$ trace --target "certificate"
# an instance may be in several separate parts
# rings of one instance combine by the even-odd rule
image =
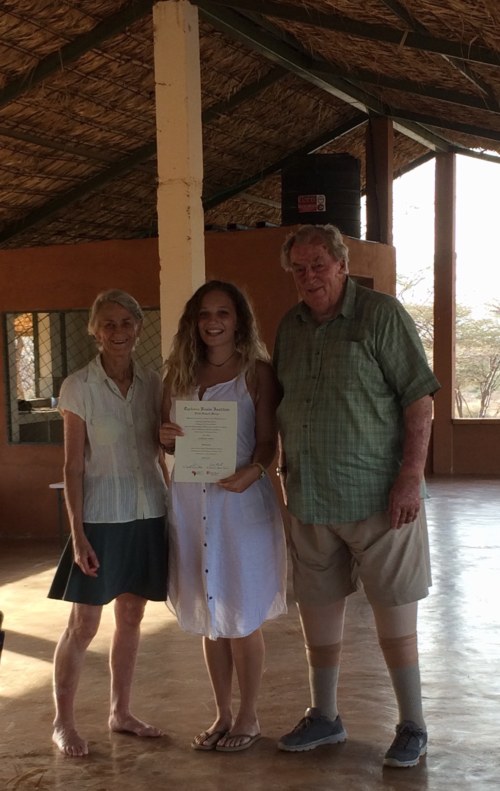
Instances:
[[[237,403],[233,401],[197,401],[176,401],[176,422],[184,429],[184,436],[176,437],[175,454],[174,480],[178,482],[215,482],[235,472],[236,466],[237,422]]]

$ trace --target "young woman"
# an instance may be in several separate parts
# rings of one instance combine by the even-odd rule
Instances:
[[[215,698],[216,716],[211,726],[192,741],[193,749],[232,752],[249,748],[260,736],[257,703],[264,662],[263,622],[286,612],[286,554],[283,526],[275,493],[265,471],[274,458],[277,437],[275,412],[279,399],[279,389],[265,348],[258,337],[254,315],[244,295],[232,283],[210,281],[197,290],[185,306],[166,367],[160,440],[166,451],[175,454],[175,440],[184,433],[176,418],[176,404],[179,400],[232,401],[237,403],[237,460],[235,472],[215,483],[177,482],[174,467],[170,491],[171,500],[169,601],[183,630],[203,635],[204,655]],[[240,690],[240,707],[234,720],[232,709],[232,680],[234,667]]]
[[[54,694],[56,710],[53,740],[62,753],[74,758],[88,754],[88,746],[75,727],[74,702],[86,650],[98,630],[103,605],[113,600],[116,627],[110,652],[111,688],[109,727],[112,731],[128,732],[143,737],[159,737],[162,731],[134,717],[130,710],[130,693],[140,634],[140,626],[147,600],[164,601],[166,596],[166,466],[158,441],[161,400],[161,380],[158,374],[139,365],[132,356],[142,325],[143,312],[135,299],[122,290],[109,290],[98,295],[90,311],[89,333],[96,338],[99,355],[85,367],[69,376],[62,385],[59,401],[64,420],[64,468],[65,496],[72,535],[64,551],[48,596],[73,602],[68,624],[57,645],[54,660]]]

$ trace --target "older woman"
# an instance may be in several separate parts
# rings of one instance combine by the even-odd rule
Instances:
[[[86,650],[98,630],[103,606],[114,599],[115,630],[110,650],[111,690],[109,728],[113,731],[126,732],[145,737],[159,737],[163,732],[132,715],[129,708],[131,687],[139,640],[141,622],[147,600],[164,601],[166,594],[166,469],[157,438],[160,418],[161,384],[159,375],[140,366],[132,357],[142,327],[143,313],[135,299],[123,291],[111,290],[99,294],[90,310],[89,333],[95,337],[99,350],[98,356],[85,367],[69,376],[62,385],[59,404],[64,420],[64,468],[65,496],[72,535],[63,553],[48,596],[73,602],[68,624],[57,645],[54,661],[54,694],[56,710],[53,740],[62,753],[75,757],[87,755],[88,745],[75,728],[74,701]]]

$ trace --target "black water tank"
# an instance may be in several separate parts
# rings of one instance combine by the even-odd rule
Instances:
[[[346,235],[359,238],[361,231],[360,209],[361,205],[360,164],[358,159],[348,154],[312,154],[296,159],[282,170],[282,225],[333,223]]]

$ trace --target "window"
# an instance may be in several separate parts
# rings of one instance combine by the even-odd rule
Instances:
[[[497,224],[497,208],[495,192],[499,171],[499,163],[483,161],[457,155],[457,198],[456,245],[457,251],[456,274],[456,353],[455,376],[455,417],[465,419],[500,419],[500,301],[498,297],[498,266],[495,239]]]
[[[62,381],[69,374],[80,368],[96,355],[95,341],[87,333],[88,311],[59,311],[19,313],[8,313],[3,315],[7,365],[7,412],[9,440],[13,443],[59,443],[63,442],[62,419],[57,407],[57,399]],[[144,310],[144,325],[135,355],[141,364],[159,370],[161,366],[160,333],[160,310]]]
[[[434,269],[434,197],[435,163],[431,160],[394,181],[394,243],[397,253],[397,296],[414,320],[429,363],[433,367],[434,319]]]

